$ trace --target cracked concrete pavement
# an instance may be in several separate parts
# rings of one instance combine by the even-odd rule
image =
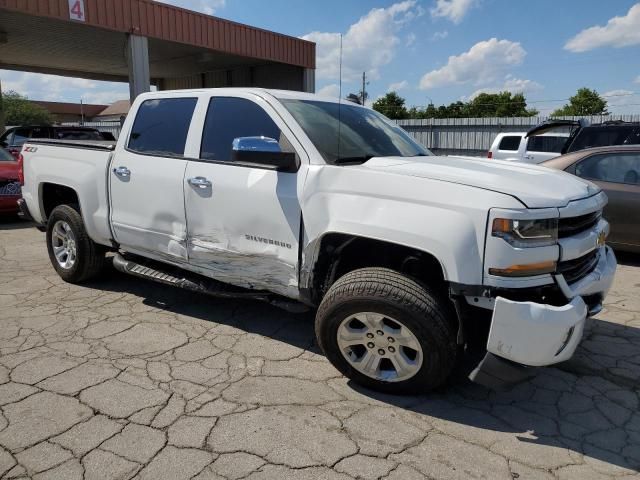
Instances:
[[[533,381],[499,394],[461,380],[430,396],[396,397],[368,392],[348,382],[324,359],[313,342],[313,314],[293,315],[260,303],[214,299],[127,277],[114,271],[83,287],[63,283],[48,263],[43,234],[24,224],[1,223],[0,232],[0,478],[69,479],[329,479],[623,479],[640,478],[640,257],[625,257],[604,311],[589,322],[582,347],[571,362],[542,370]]]

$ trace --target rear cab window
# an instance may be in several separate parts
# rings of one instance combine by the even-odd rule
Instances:
[[[508,136],[504,136],[500,141],[498,148],[500,150],[514,151],[518,151],[522,136],[516,136],[510,135]]]
[[[127,149],[133,152],[148,155],[176,157],[183,157],[188,133],[194,110],[197,102],[197,98],[181,98],[174,98],[151,99],[143,102],[138,109],[128,141]]]

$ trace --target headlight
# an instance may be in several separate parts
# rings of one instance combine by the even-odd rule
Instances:
[[[553,245],[557,243],[558,233],[558,219],[554,219],[517,220],[497,218],[493,220],[492,231],[492,236],[502,238],[511,245],[517,248],[540,247]]]

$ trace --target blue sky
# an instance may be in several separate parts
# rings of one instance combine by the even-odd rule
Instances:
[[[526,2],[522,0],[419,0],[385,1],[341,0],[304,1],[281,0],[164,0],[170,3],[241,22],[316,41],[317,45],[317,91],[336,96],[338,91],[339,34],[343,34],[343,94],[358,91],[361,72],[366,71],[370,82],[367,88],[372,100],[393,89],[406,98],[408,105],[426,105],[431,99],[436,104],[471,98],[480,91],[523,91],[532,106],[546,113],[562,105],[579,87],[586,86],[606,95],[613,113],[640,113],[640,2],[628,0],[538,0]],[[3,90],[14,89],[35,99],[48,100],[78,101],[80,96],[87,102],[104,103],[127,97],[127,85],[4,71],[0,71]]]

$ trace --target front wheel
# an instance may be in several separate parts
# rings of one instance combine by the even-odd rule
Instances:
[[[48,219],[46,234],[47,246],[50,260],[55,270],[63,280],[72,283],[81,283],[99,274],[105,265],[105,249],[91,240],[87,233],[81,216],[77,207],[65,205],[55,207]]]
[[[381,268],[365,268],[348,273],[339,279],[329,290],[320,305],[316,318],[316,334],[320,346],[332,364],[347,377],[368,388],[389,393],[419,393],[432,390],[443,384],[450,374],[455,363],[457,351],[453,312],[449,302],[413,280],[393,270]]]

